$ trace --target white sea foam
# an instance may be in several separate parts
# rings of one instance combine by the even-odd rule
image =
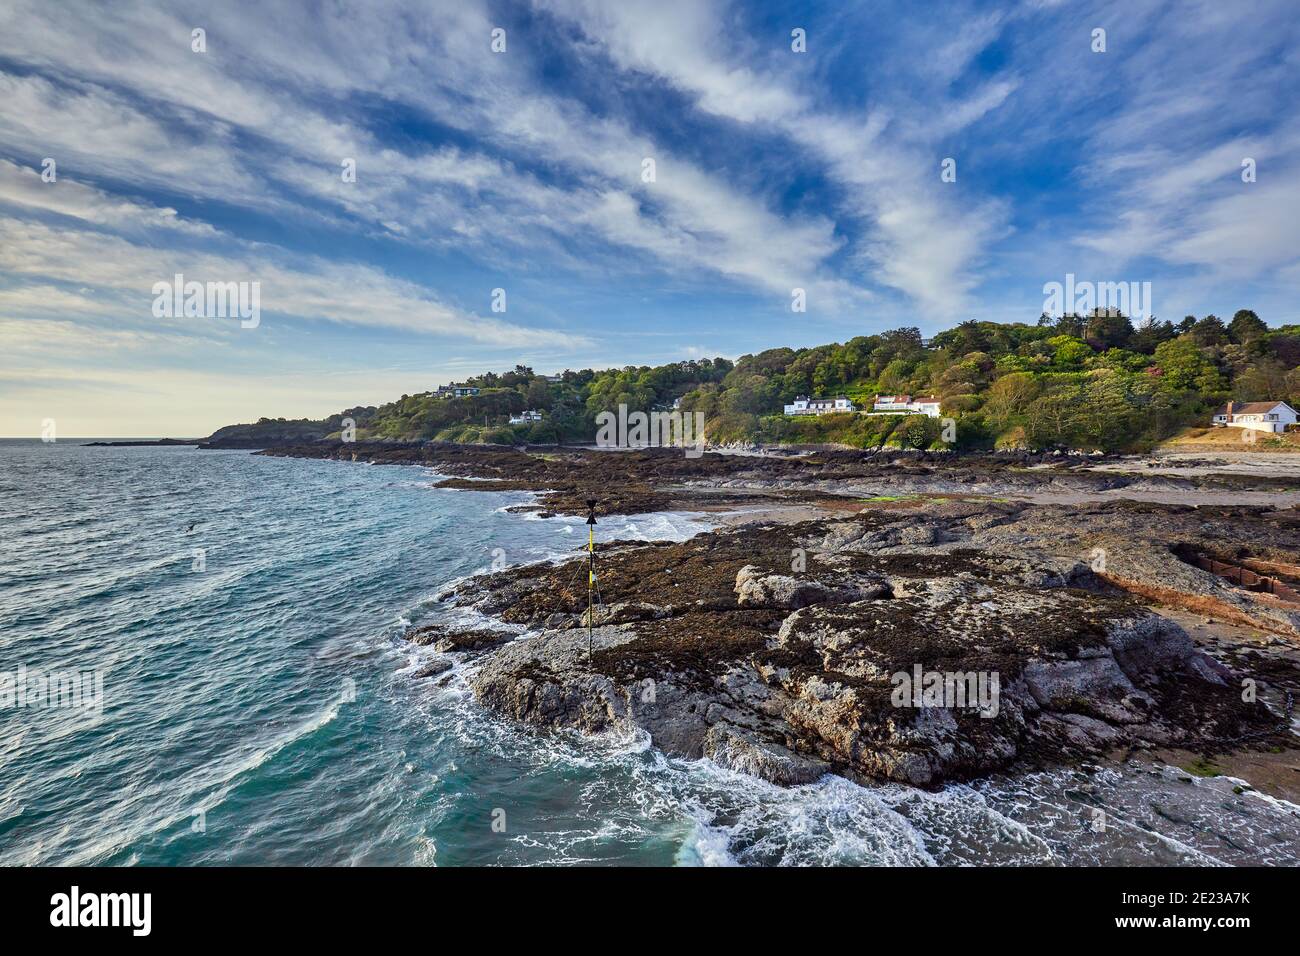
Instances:
[[[693,817],[691,831],[679,848],[675,862],[678,866],[697,866],[726,867],[739,866],[738,862],[729,850],[731,839],[730,833],[725,829],[712,826],[708,821]]]

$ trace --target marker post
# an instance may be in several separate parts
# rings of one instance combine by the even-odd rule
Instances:
[[[587,504],[589,513],[586,522],[589,533],[588,550],[589,554],[588,571],[588,660],[589,666],[593,660],[594,591],[596,579],[595,569],[594,528],[597,524],[595,516],[596,500],[588,500]]]

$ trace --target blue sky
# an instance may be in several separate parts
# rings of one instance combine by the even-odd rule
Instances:
[[[1043,307],[1043,285],[1074,273],[1080,280],[1152,282],[1155,313],[1164,319],[1253,308],[1271,325],[1300,321],[1300,22],[1293,2],[751,3],[716,0],[585,0],[286,3],[279,2],[59,4],[7,0],[0,8],[0,435],[37,435],[48,418],[62,435],[195,435],[260,416],[319,416],[356,404],[375,404],[480,370],[528,364],[540,371],[652,363],[834,341],[908,324],[933,332],[968,318],[1032,322]],[[226,317],[155,318],[151,287],[178,272],[190,280],[260,282],[262,322],[251,330]],[[791,289],[806,290],[807,313],[791,313]],[[356,159],[356,182],[343,182],[342,160]],[[806,53],[791,50],[793,29],[806,31]],[[1241,181],[1244,158],[1256,161],[1257,181]],[[206,30],[206,53],[192,50],[193,29]],[[44,158],[56,160],[56,181],[40,179]],[[505,30],[505,53],[491,50],[492,30]],[[940,178],[944,159],[956,160],[956,181]],[[491,310],[495,288],[505,289],[505,312]],[[1093,52],[1096,28],[1105,29],[1106,52]],[[655,181],[642,180],[644,159],[655,160]]]

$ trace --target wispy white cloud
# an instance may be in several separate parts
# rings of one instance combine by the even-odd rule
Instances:
[[[616,118],[595,116],[574,100],[536,92],[535,82],[490,53],[485,43],[494,22],[483,4],[441,4],[438,28],[411,29],[413,21],[423,22],[415,6],[396,3],[358,29],[356,10],[327,10],[305,22],[292,59],[262,38],[284,30],[285,9],[249,9],[240,21],[157,13],[148,4],[128,4],[121,19],[108,26],[95,17],[67,17],[53,30],[45,7],[19,4],[9,16],[0,54],[71,74],[79,88],[71,98],[40,77],[1,77],[29,119],[19,122],[0,107],[0,129],[23,151],[53,150],[78,165],[99,154],[97,172],[129,183],[176,188],[264,209],[285,205],[285,188],[327,199],[350,214],[363,217],[396,238],[417,243],[466,242],[510,251],[539,247],[551,252],[544,233],[579,240],[592,235],[651,256],[655,268],[696,275],[710,273],[788,297],[790,287],[822,284],[823,299],[844,299],[853,287],[831,280],[821,264],[838,246],[831,221],[791,219],[772,212],[765,202],[698,168]],[[569,177],[547,185],[508,162],[451,147],[421,154],[387,147],[345,116],[323,114],[320,101],[365,93],[406,101],[493,144],[568,169]],[[663,175],[652,190],[637,180],[644,156],[656,157]],[[190,52],[189,28],[207,22],[209,53]],[[749,80],[740,74],[718,89],[719,102],[734,102]],[[345,156],[358,162],[358,183],[342,183],[337,168]],[[639,201],[610,217],[608,197],[620,192]],[[503,201],[505,216],[486,213],[497,200]],[[153,158],[166,153],[171,168],[160,169]],[[218,24],[240,23],[237,38]],[[665,229],[685,242],[664,244]],[[183,132],[180,149],[162,149]],[[114,91],[129,87],[135,105]],[[167,123],[152,106],[166,105]]]
[[[1078,169],[1091,194],[1089,209],[1106,214],[1081,216],[1069,238],[1083,249],[1098,254],[1103,267],[1116,271],[1139,261],[1149,270],[1161,264],[1182,269],[1183,277],[1164,283],[1202,290],[1212,283],[1284,278],[1300,260],[1300,195],[1293,185],[1300,180],[1300,119],[1293,110],[1279,109],[1274,84],[1295,79],[1298,64],[1287,35],[1300,36],[1294,20],[1276,19],[1282,8],[1264,3],[1253,18],[1231,17],[1221,5],[1202,3],[1176,8],[1151,3],[1130,5],[1105,4],[1106,15],[1115,23],[1111,43],[1131,43],[1139,25],[1143,42],[1142,57],[1115,56],[1109,64],[1123,93],[1103,120],[1092,125]],[[1257,181],[1244,181],[1242,163],[1249,158],[1257,164]],[[1276,55],[1289,47],[1291,65]]]
[[[759,55],[747,44],[736,50],[736,32],[727,29],[736,19],[728,4],[687,0],[633,0],[615,5],[585,0],[544,0],[545,7],[578,27],[623,69],[651,72],[693,96],[699,109],[739,122],[779,129],[796,148],[810,151],[844,187],[844,215],[859,218],[868,230],[858,250],[862,282],[888,285],[905,293],[928,315],[951,317],[964,307],[977,280],[973,271],[988,243],[999,235],[1005,218],[998,202],[966,198],[956,186],[939,182],[941,153],[934,152],[935,141],[972,123],[1003,102],[1015,85],[1004,80],[981,87],[928,124],[911,121],[894,128],[885,114],[852,115],[826,110],[780,75],[744,64],[770,62],[773,54]],[[992,16],[952,41],[946,55],[935,59],[946,71],[969,59],[996,36],[998,19]],[[795,54],[780,47],[787,59]]]
[[[66,169],[61,183],[57,178],[57,165],[54,169],[55,180],[45,181],[36,169],[24,167],[0,158],[0,204],[7,203],[67,216],[97,225],[126,230],[173,230],[197,237],[215,237],[218,233],[210,224],[180,218],[174,208],[154,206],[115,196],[103,190],[68,180]]]
[[[9,290],[8,306],[55,315],[64,314],[70,302],[63,295],[44,300],[49,281],[94,286],[100,313],[111,300],[119,314],[134,322],[152,322],[153,284],[170,281],[177,272],[194,281],[260,282],[261,307],[264,313],[367,326],[379,326],[490,343],[528,346],[585,343],[586,339],[564,332],[531,328],[466,312],[432,298],[423,288],[364,265],[340,264],[317,258],[299,257],[296,265],[275,263],[268,258],[271,250],[251,247],[238,256],[137,245],[122,237],[68,228],[56,229],[42,223],[0,218],[0,270],[35,288]]]

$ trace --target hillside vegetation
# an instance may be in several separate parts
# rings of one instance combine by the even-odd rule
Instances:
[[[1007,324],[967,321],[924,342],[917,328],[904,328],[810,348],[777,348],[731,361],[721,358],[617,369],[568,371],[552,382],[523,365],[503,374],[488,372],[465,382],[482,390],[477,396],[449,400],[427,391],[380,406],[353,409],[319,422],[263,419],[255,425],[231,426],[212,436],[233,435],[244,441],[318,438],[337,434],[346,417],[355,420],[358,438],[508,443],[591,442],[596,434],[595,416],[602,411],[667,409],[679,398],[682,410],[703,412],[709,442],[837,443],[855,447],[946,447],[941,421],[920,416],[840,415],[785,417],[780,408],[797,395],[849,395],[861,409],[878,393],[934,394],[942,399],[943,415],[954,420],[957,448],[1047,448],[1145,450],[1191,425],[1203,425],[1222,401],[1300,400],[1300,325],[1271,329],[1250,310],[1241,310],[1227,323],[1215,316],[1134,324],[1125,316],[1098,314]],[[542,422],[510,426],[507,418],[529,408],[545,412]]]

